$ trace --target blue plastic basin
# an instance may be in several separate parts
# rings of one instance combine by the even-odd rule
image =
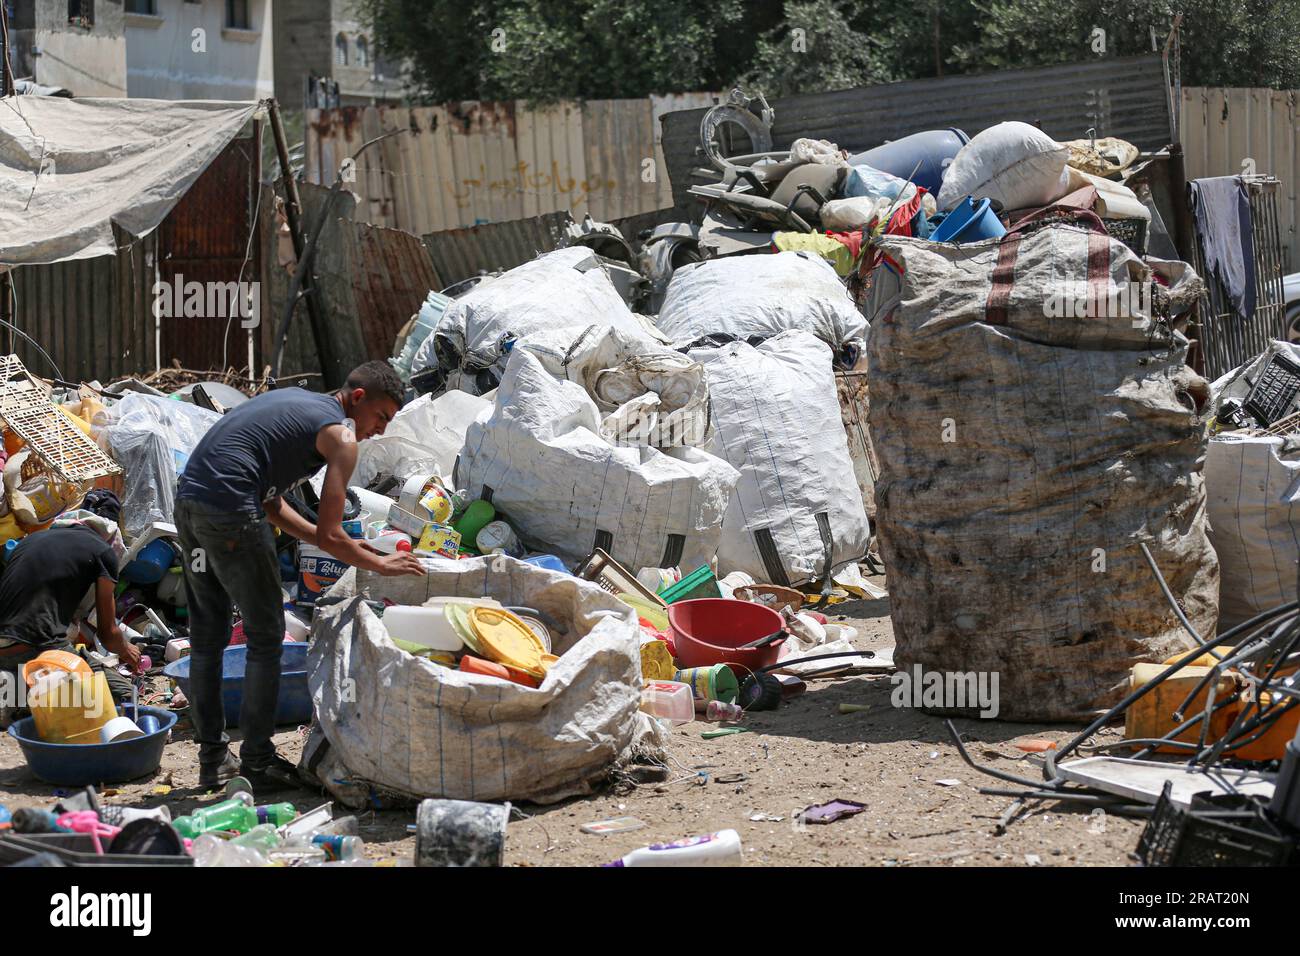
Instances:
[[[281,676],[275,719],[277,724],[301,724],[311,719],[313,708],[307,680],[306,663],[308,647],[307,643],[284,643],[281,657]],[[242,698],[247,649],[245,644],[225,649],[223,657],[222,699],[227,722],[232,725],[238,722]],[[192,699],[190,688],[190,657],[185,657],[169,664],[163,670],[164,675],[173,679],[187,698]]]
[[[986,198],[976,203],[968,196],[959,202],[936,227],[929,237],[929,241],[967,243],[1004,236],[1007,232],[992,209],[990,200]]]
[[[142,716],[153,716],[159,721],[159,729],[151,734],[110,743],[80,744],[58,744],[41,741],[36,734],[34,718],[30,717],[16,721],[7,731],[18,743],[32,772],[44,782],[62,786],[79,786],[131,780],[151,774],[160,766],[169,731],[177,720],[177,714],[164,709],[141,706],[138,713]],[[136,713],[132,705],[118,705],[118,713],[135,719]]]

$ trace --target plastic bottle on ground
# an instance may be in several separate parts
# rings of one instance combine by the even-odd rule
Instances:
[[[193,855],[196,867],[232,867],[265,866],[269,864],[268,858],[257,847],[237,845],[214,834],[201,834],[193,843]]]
[[[743,858],[741,841],[738,833],[733,828],[722,831],[663,844],[655,844],[635,850],[620,859],[604,865],[610,867],[672,866],[730,866],[741,865]]]

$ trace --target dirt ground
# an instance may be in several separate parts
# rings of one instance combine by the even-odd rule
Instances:
[[[808,691],[774,711],[746,715],[749,732],[707,740],[700,734],[719,726],[698,721],[675,728],[668,751],[669,779],[643,783],[625,781],[592,795],[549,806],[521,805],[508,828],[507,864],[522,866],[589,866],[611,861],[640,846],[732,827],[740,833],[746,865],[1019,866],[1129,865],[1142,821],[1065,810],[1051,804],[1035,806],[998,836],[997,824],[1012,798],[979,794],[978,788],[1003,785],[964,764],[940,718],[891,706],[889,677],[860,675],[811,680]],[[197,791],[196,749],[182,720],[154,778],[111,788],[109,801],[148,808],[167,802],[176,816],[221,797]],[[1031,725],[972,719],[955,721],[976,760],[1034,780],[1042,773],[1012,742],[1028,736],[1065,742],[1080,728],[1063,725]],[[405,830],[414,820],[414,811],[382,811],[359,816],[369,858],[401,865],[411,862],[415,838]],[[6,734],[0,740],[0,803],[10,807],[52,805],[58,791],[30,775],[17,744]],[[886,647],[893,643],[886,599],[838,605],[832,617],[857,627],[860,648]],[[792,818],[799,809],[838,798],[864,803],[866,811],[827,825],[796,827]],[[647,824],[639,830],[605,836],[582,833],[581,824],[630,815]],[[305,791],[265,795],[305,810],[326,802],[326,797]],[[305,731],[285,730],[275,740],[284,756],[297,758]],[[839,714],[840,703],[868,705],[866,712]],[[1100,739],[1118,739],[1118,729],[1110,729]]]

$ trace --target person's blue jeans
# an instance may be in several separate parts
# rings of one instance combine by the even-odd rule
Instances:
[[[273,531],[263,514],[221,511],[194,500],[179,499],[174,513],[182,550],[190,629],[190,711],[202,767],[219,765],[227,754],[229,740],[221,694],[223,654],[232,636],[232,603],[240,611],[248,644],[239,725],[243,738],[240,754],[242,764],[251,769],[263,768],[275,754],[272,738],[279,685],[284,623],[283,599]]]

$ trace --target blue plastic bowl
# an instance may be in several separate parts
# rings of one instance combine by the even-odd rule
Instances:
[[[138,713],[142,716],[152,716],[158,720],[159,730],[145,736],[108,743],[82,744],[58,744],[41,741],[36,734],[34,718],[30,717],[16,721],[7,731],[18,743],[32,772],[45,783],[63,786],[79,786],[133,780],[151,774],[160,766],[169,731],[177,721],[177,714],[164,709],[141,706]],[[117,706],[120,714],[136,719],[136,711],[128,704]]]
[[[1004,236],[1007,232],[991,208],[991,201],[985,197],[976,204],[969,195],[959,202],[936,227],[928,239],[933,242],[952,242],[967,243]]]
[[[275,720],[277,724],[301,724],[310,720],[314,710],[307,682],[306,661],[308,647],[307,643],[284,643],[281,658],[281,675]],[[231,724],[237,723],[241,707],[247,648],[245,644],[225,649],[223,657],[222,699],[227,722]],[[164,675],[173,679],[187,698],[192,699],[190,688],[190,657],[184,657],[164,667]]]

